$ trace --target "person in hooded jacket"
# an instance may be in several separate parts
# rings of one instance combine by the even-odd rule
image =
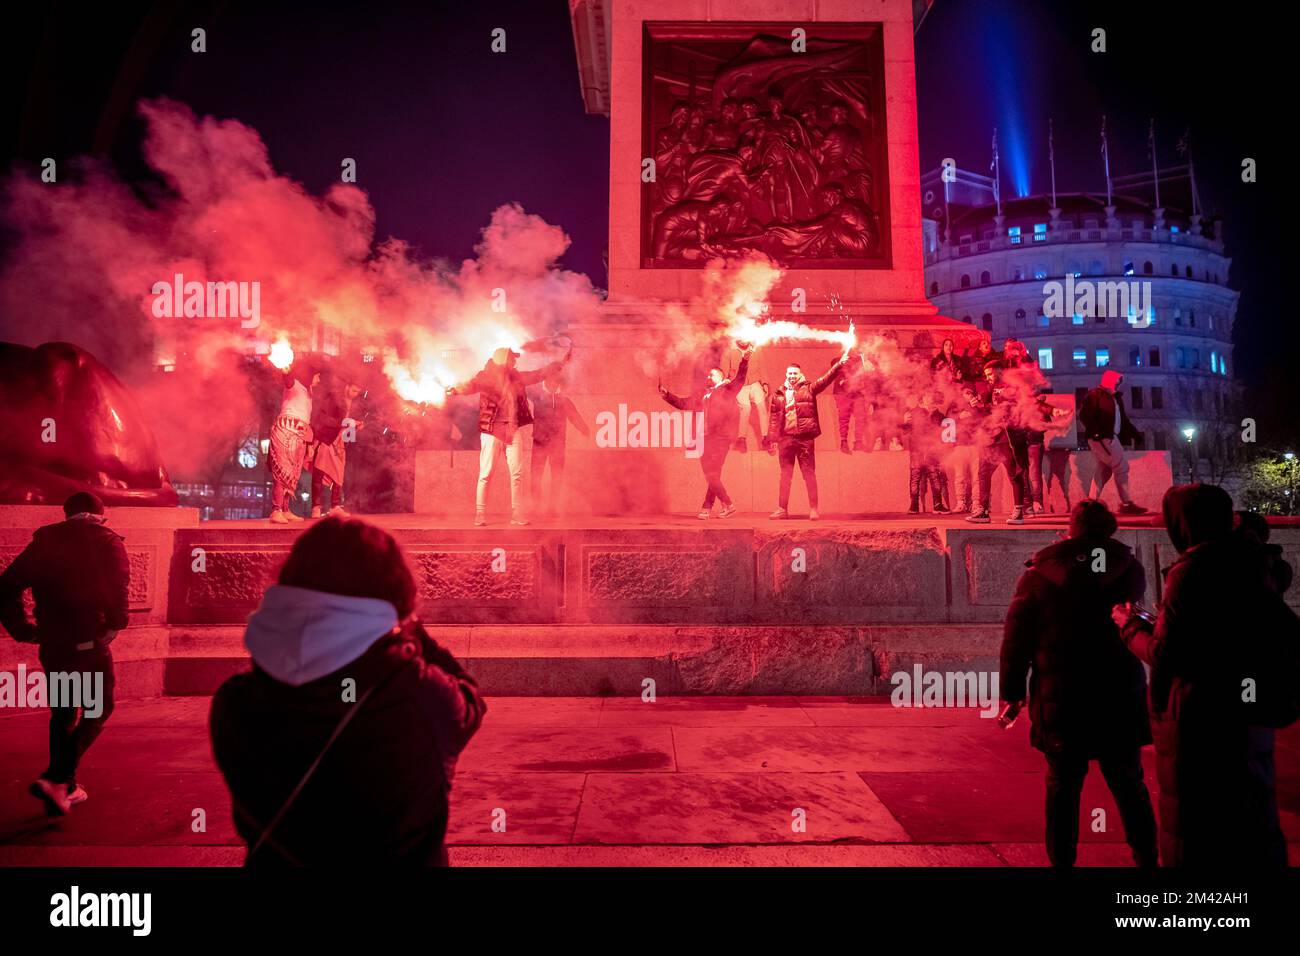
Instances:
[[[1027,677],[1031,743],[1046,756],[1046,851],[1053,866],[1070,868],[1076,861],[1081,790],[1091,761],[1097,761],[1119,810],[1127,841],[1138,866],[1153,867],[1157,864],[1156,824],[1150,796],[1144,781],[1140,749],[1151,741],[1146,702],[1146,677],[1140,662],[1125,646],[1109,614],[1116,604],[1139,600],[1145,589],[1145,572],[1128,547],[1112,538],[1118,523],[1104,504],[1094,500],[1078,501],[1070,514],[1069,537],[1034,554],[1019,581],[1005,620],[1001,657],[1000,689],[1004,702],[1019,707],[1025,700]]]
[[[457,758],[478,728],[487,708],[471,675],[415,620],[416,584],[397,542],[385,531],[360,520],[330,516],[298,538],[280,574],[249,621],[244,638],[253,662],[252,671],[231,677],[218,689],[211,706],[210,727],[214,756],[231,794],[235,827],[249,848],[245,863],[249,867],[444,865],[450,789]]]
[[[1262,550],[1267,569],[1267,576],[1271,586],[1280,595],[1284,595],[1292,584],[1294,572],[1292,566],[1283,556],[1283,548],[1279,545],[1270,543],[1271,530],[1266,519],[1256,512],[1239,510],[1234,515],[1234,533],[1253,543]]]
[[[1150,701],[1160,794],[1160,851],[1163,865],[1224,868],[1285,867],[1287,859],[1275,789],[1274,726],[1286,724],[1268,716],[1296,676],[1300,621],[1273,588],[1267,557],[1255,542],[1233,532],[1233,508],[1228,493],[1217,486],[1194,484],[1169,488],[1161,504],[1168,534],[1179,555],[1167,571],[1159,613],[1153,626],[1125,604],[1116,607],[1112,615],[1129,646],[1151,669]]]
[[[103,502],[91,492],[76,492],[63,505],[66,520],[37,529],[27,547],[0,574],[0,622],[17,642],[38,644],[38,658],[46,675],[63,674],[103,675],[101,697],[93,709],[50,700],[48,769],[28,788],[31,794],[44,802],[47,814],[59,817],[87,799],[87,791],[75,780],[81,759],[102,732],[113,711],[115,682],[110,645],[118,632],[128,626],[128,592],[130,568],[123,538],[106,526]],[[34,602],[34,624],[27,619],[22,595],[30,588]]]

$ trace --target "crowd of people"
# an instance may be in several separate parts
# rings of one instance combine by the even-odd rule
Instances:
[[[1097,761],[1116,802],[1137,865],[1277,868],[1287,862],[1276,793],[1273,732],[1300,719],[1300,619],[1282,599],[1293,573],[1259,516],[1233,512],[1229,495],[1213,485],[1171,487],[1163,501],[1163,521],[1178,556],[1166,571],[1157,614],[1141,607],[1147,575],[1129,547],[1113,538],[1118,524],[1106,505],[1088,498],[1072,508],[1068,536],[1031,557],[1010,601],[1001,645],[1002,724],[1028,703],[1033,743],[1046,757],[1046,848],[1053,865],[1070,866],[1076,861],[1080,795],[1090,762]],[[415,577],[400,547],[388,532],[359,519],[333,515],[302,533],[245,629],[252,669],[228,678],[213,698],[210,719],[213,753],[229,790],[236,829],[245,843],[249,866],[446,864],[445,838],[456,761],[482,722],[487,708],[472,675],[420,624]],[[46,673],[98,671],[107,694],[93,713],[68,701],[51,702],[48,767],[29,788],[51,816],[66,815],[90,796],[77,780],[79,763],[113,712],[113,640],[128,624],[129,565],[122,539],[107,526],[102,502],[86,492],[67,499],[64,521],[43,528],[0,576],[0,622],[16,640],[36,644]],[[1159,791],[1159,825],[1143,773],[1142,748],[1154,742]],[[815,386],[795,377],[794,422],[799,422],[799,393]],[[34,622],[22,603],[28,589],[34,597]]]

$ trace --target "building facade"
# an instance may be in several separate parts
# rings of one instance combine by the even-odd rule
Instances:
[[[1007,338],[1021,339],[1052,382],[1052,391],[1082,396],[1108,368],[1122,372],[1130,417],[1143,435],[1141,447],[1182,453],[1177,457],[1214,458],[1222,454],[1240,428],[1233,377],[1232,332],[1239,293],[1226,285],[1231,260],[1225,253],[1221,221],[1210,222],[1155,206],[1141,197],[1063,194],[1009,199],[998,207],[980,186],[944,181],[939,169],[922,178],[925,278],[928,297],[940,310],[990,335],[996,348]]]

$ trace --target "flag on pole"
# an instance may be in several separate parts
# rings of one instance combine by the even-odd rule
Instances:
[[[997,128],[993,128],[992,145],[992,158],[990,168],[994,175],[993,187],[994,197],[998,215],[1002,214],[1000,198],[1000,174],[997,135]]]
[[[1150,118],[1149,122],[1148,139],[1149,154],[1152,164],[1155,207],[1160,208],[1158,165],[1156,155],[1157,150],[1156,145],[1154,119]]]

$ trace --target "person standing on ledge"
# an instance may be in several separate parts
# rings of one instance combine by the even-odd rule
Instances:
[[[773,519],[788,519],[788,507],[794,467],[797,460],[806,487],[810,510],[809,520],[818,520],[818,494],[815,469],[815,440],[821,434],[816,398],[836,377],[848,362],[851,352],[847,347],[841,358],[816,381],[810,382],[796,363],[787,367],[785,383],[771,396],[770,423],[765,448],[775,443],[778,449],[780,468],[779,506],[769,517]]]
[[[480,372],[467,384],[446,389],[448,396],[460,393],[480,393],[480,472],[477,486],[475,527],[486,526],[486,508],[489,483],[499,458],[504,454],[510,475],[511,525],[527,525],[524,459],[527,439],[531,437],[533,418],[526,396],[526,388],[562,371],[572,354],[571,347],[562,360],[527,372],[519,372],[515,366],[520,354],[508,348],[497,348]]]
[[[31,542],[0,575],[0,623],[19,643],[37,643],[39,660],[49,683],[49,768],[28,788],[31,794],[44,802],[49,816],[61,816],[88,797],[75,778],[82,757],[102,731],[114,707],[114,670],[109,644],[128,623],[129,562],[122,538],[106,526],[103,502],[91,492],[77,492],[68,498],[63,507],[66,520],[37,529]],[[81,707],[54,697],[50,675],[80,675],[82,683]],[[30,587],[35,603],[35,625],[27,619],[21,596]],[[95,701],[88,700],[86,681],[93,687],[102,673],[102,685]]]
[[[737,394],[745,384],[750,358],[754,350],[754,345],[747,345],[734,377],[726,380],[720,368],[711,368],[708,373],[706,389],[698,396],[679,397],[659,384],[659,393],[669,405],[685,411],[703,411],[703,434],[696,436],[696,440],[702,442],[700,461],[706,481],[706,494],[698,517],[703,520],[710,518],[715,499],[723,505],[718,517],[725,518],[734,515],[736,510],[722,482],[723,466],[739,427],[739,408]]]
[[[290,504],[299,482],[313,436],[310,425],[312,414],[312,391],[320,382],[320,373],[304,363],[297,362],[283,373],[283,391],[280,409],[270,433],[269,450],[269,465],[273,480],[271,523],[284,524],[304,520],[290,509]]]
[[[549,461],[551,481],[549,502],[543,510],[562,515],[566,513],[566,488],[564,484],[565,457],[567,438],[567,426],[570,421],[583,436],[590,436],[590,429],[570,398],[563,392],[563,376],[557,373],[545,379],[542,388],[530,390],[534,418],[533,433],[533,453],[530,467],[532,496],[535,507],[544,500],[541,493],[543,474]]]
[[[1081,405],[1079,416],[1088,445],[1094,456],[1094,468],[1088,491],[1096,484],[1095,496],[1099,501],[1106,484],[1112,475],[1121,504],[1118,513],[1128,515],[1147,514],[1146,509],[1134,503],[1130,495],[1128,482],[1129,466],[1125,457],[1124,444],[1138,440],[1141,433],[1133,426],[1126,413],[1122,395],[1118,390],[1124,378],[1118,371],[1107,369],[1102,375],[1100,385],[1087,392]]]

